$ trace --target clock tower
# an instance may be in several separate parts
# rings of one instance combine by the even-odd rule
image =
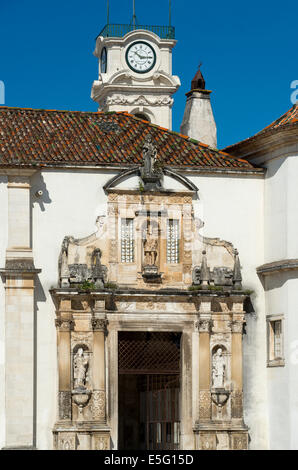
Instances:
[[[98,103],[100,111],[126,111],[139,117],[166,128],[171,129],[172,123],[172,117],[173,95],[181,85],[178,77],[172,75],[172,50],[176,43],[175,36],[175,29],[170,26],[145,26],[136,24],[124,25],[107,24],[97,38],[94,54],[99,60],[99,77],[93,84],[91,98]]]

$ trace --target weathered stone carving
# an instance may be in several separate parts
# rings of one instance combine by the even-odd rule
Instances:
[[[84,348],[89,351],[89,354],[92,350],[93,336],[93,332],[72,332],[71,337],[71,348],[73,351],[77,350],[80,345],[84,345]]]
[[[241,419],[243,416],[243,395],[242,391],[238,390],[237,390],[233,392],[232,391],[231,397],[232,417],[232,418],[236,418]]]
[[[147,234],[146,238],[144,242],[144,264],[150,266],[156,266],[157,257],[158,253],[158,238],[154,235],[152,225],[150,224],[147,229]]]
[[[158,271],[159,245],[159,227],[157,222],[147,219],[143,233],[143,278],[147,280],[157,280],[162,277]]]
[[[203,450],[216,450],[216,434],[207,434],[203,433],[205,434],[200,434],[200,449]]]
[[[104,451],[109,450],[110,446],[109,444],[110,440],[109,436],[107,435],[96,435],[95,433],[93,440],[93,450]]]
[[[206,333],[210,333],[213,325],[213,321],[210,319],[199,319],[198,322],[195,323],[196,328],[200,331],[198,332]]]
[[[79,348],[77,353],[75,354],[73,363],[74,373],[74,388],[77,389],[85,388],[86,381],[86,377],[89,364],[89,359],[84,355],[84,351],[83,348]]]
[[[104,283],[107,276],[107,268],[101,264],[101,250],[99,249],[95,249],[92,254],[92,279],[95,283],[95,285],[97,289],[101,289],[104,287]]]
[[[81,388],[82,389],[77,389],[73,390],[72,394],[74,402],[78,407],[79,408],[78,421],[82,421],[84,420],[83,411],[84,407],[87,406],[88,402],[89,402],[92,392],[89,390]]]
[[[247,434],[232,434],[232,450],[246,450],[248,446],[248,438]]]
[[[59,405],[59,420],[71,420],[71,392],[69,391],[59,391],[59,399],[58,397]]]
[[[199,393],[199,414],[200,420],[203,419],[207,420],[211,419],[211,398],[210,391],[208,390],[201,390]]]
[[[86,281],[94,282],[97,289],[101,289],[106,281],[107,277],[107,267],[101,262],[103,250],[106,246],[107,232],[106,213],[101,212],[96,220],[97,231],[89,236],[81,239],[77,239],[67,236],[63,241],[59,258],[59,283],[60,287],[72,287],[76,284],[78,286]]]
[[[234,287],[240,289],[242,286],[242,282],[241,269],[238,251],[236,248],[234,251],[234,264],[233,281]]]
[[[173,102],[174,102],[173,98],[169,97],[159,97],[155,99],[151,100],[147,97],[141,95],[135,98],[131,99],[127,96],[123,95],[117,95],[113,97],[108,97],[105,101],[104,106],[109,105],[140,105],[145,106],[143,105],[156,106],[172,106]]]
[[[61,331],[72,331],[74,328],[75,322],[71,319],[56,318],[55,321],[55,326]]]
[[[216,435],[217,443],[216,450],[229,450],[229,437],[228,433],[223,432],[221,433],[217,433]]]
[[[236,321],[236,320],[231,322],[231,328],[233,333],[242,333],[243,331],[243,322],[241,321]]]
[[[207,287],[209,283],[210,279],[210,274],[209,269],[207,263],[206,251],[204,250],[203,249],[202,256],[202,260],[200,274],[200,280],[202,287]]]
[[[92,396],[92,402],[91,406],[92,412],[92,418],[95,420],[99,420],[101,421],[105,419],[105,391],[98,390],[94,390]]]
[[[105,333],[107,333],[107,330],[108,320],[104,319],[92,318],[91,322],[93,330],[94,331],[102,331]]]
[[[157,160],[156,161],[157,153],[157,149],[153,142],[152,136],[150,134],[146,136],[142,154],[143,154],[143,166],[140,171],[141,176],[144,186],[145,191],[155,190],[159,190],[161,187],[162,170],[161,172],[156,166]]]
[[[58,436],[58,450],[76,450],[76,435],[75,433],[61,432]]]
[[[213,354],[212,363],[212,384],[214,388],[224,388],[224,384],[226,371],[225,357],[224,359],[222,348],[218,348],[216,352]]]

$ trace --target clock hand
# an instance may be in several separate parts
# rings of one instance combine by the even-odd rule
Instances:
[[[142,56],[137,52],[135,52],[136,56],[137,54],[139,58],[143,59],[148,58],[146,56]]]

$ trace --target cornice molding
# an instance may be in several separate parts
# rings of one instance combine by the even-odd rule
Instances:
[[[278,261],[264,264],[258,267],[257,268],[256,270],[258,275],[268,275],[276,273],[282,271],[294,270],[298,270],[298,259],[286,259]]]

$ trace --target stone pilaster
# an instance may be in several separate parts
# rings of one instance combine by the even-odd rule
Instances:
[[[35,304],[34,296],[35,284],[35,277],[41,271],[35,269],[32,252],[31,235],[31,223],[30,178],[36,170],[16,169],[5,169],[8,179],[8,239],[5,268],[0,270],[5,287],[5,401],[6,429],[5,444],[6,448],[35,448],[34,428],[35,404],[35,395],[34,372],[35,363],[34,338]]]
[[[105,337],[107,333],[107,321],[103,316],[99,317],[101,309],[104,309],[104,301],[95,301],[95,316],[92,320],[93,336],[93,348],[94,346],[93,355],[94,366],[93,375],[93,383],[94,389],[93,389],[91,409],[92,409],[92,420],[104,423],[106,422],[106,395],[105,372]]]
[[[202,300],[200,307],[200,316],[196,325],[199,332],[199,422],[211,420],[211,404],[210,381],[211,374],[210,347],[210,334],[212,325],[211,316],[211,302]]]
[[[231,399],[232,419],[243,419],[243,377],[242,379],[243,372],[242,355],[243,357],[242,348],[242,341],[244,317],[243,305],[243,301],[236,301],[233,305],[233,319],[231,323],[232,339],[231,373],[231,377],[233,389]]]
[[[59,421],[70,421],[72,417],[71,381],[71,333],[74,323],[69,313],[62,310],[59,317],[55,321],[57,329],[58,364],[58,375],[59,379],[58,392],[58,409]],[[71,301],[63,300],[62,299],[60,308],[69,310]]]

